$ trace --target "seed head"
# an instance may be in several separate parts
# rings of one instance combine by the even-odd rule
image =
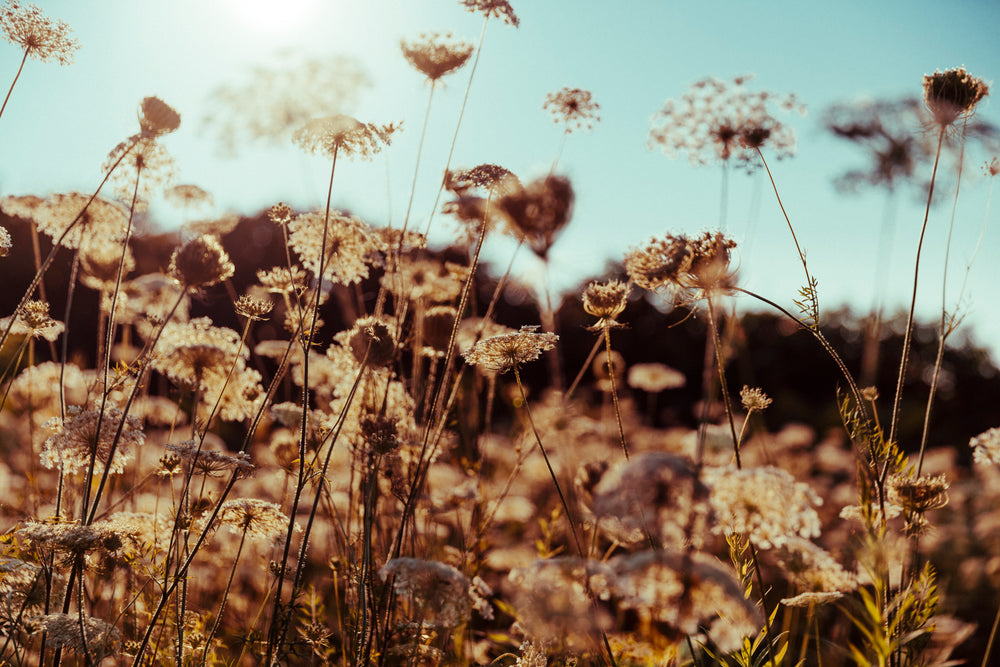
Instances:
[[[923,80],[924,102],[933,115],[934,122],[943,127],[950,126],[959,119],[971,116],[976,106],[988,93],[988,86],[982,79],[971,76],[963,66],[924,76]]]
[[[44,62],[56,61],[63,65],[72,64],[75,53],[79,46],[78,41],[72,37],[72,30],[64,21],[51,19],[43,14],[40,8],[30,3],[23,4],[17,0],[9,0],[0,10],[0,30],[8,42],[21,46],[26,50],[29,57]]]
[[[263,320],[273,310],[273,303],[269,300],[263,299],[259,299],[248,294],[244,294],[238,298],[235,304],[235,309],[237,313],[251,320]]]
[[[460,68],[467,62],[473,51],[474,47],[472,43],[454,39],[450,33],[427,33],[420,36],[418,40],[411,41],[401,40],[401,49],[406,60],[416,69],[425,75],[430,81],[436,81],[442,77]]]
[[[744,408],[749,412],[763,412],[773,401],[759,388],[754,388],[744,385],[740,393],[741,401]]]
[[[357,320],[349,335],[349,342],[350,348],[355,358],[359,363],[367,357],[366,364],[376,367],[388,365],[393,360],[396,348],[394,337],[389,327],[383,322],[371,317],[367,317]]]
[[[469,12],[481,12],[487,19],[493,17],[501,18],[506,24],[515,27],[519,27],[519,19],[515,14],[508,0],[460,0]]]
[[[385,416],[373,415],[368,415],[361,418],[360,423],[361,436],[371,452],[380,455],[387,454],[396,450],[399,446],[398,426],[394,420]]]
[[[202,235],[187,242],[173,253],[169,268],[169,275],[188,290],[196,290],[214,285],[232,276],[236,269],[223,247],[214,236]]]
[[[943,475],[933,476],[922,475],[917,477],[901,474],[892,474],[888,480],[888,497],[891,502],[918,514],[943,507],[948,503],[949,498],[947,492],[950,486]]]
[[[542,108],[548,110],[551,114],[555,123],[564,125],[566,132],[571,132],[575,129],[592,129],[595,123],[600,121],[599,111],[600,105],[592,100],[592,92],[582,89],[565,87],[555,93],[548,93]]]
[[[158,97],[151,96],[143,99],[139,106],[138,117],[142,135],[151,138],[171,133],[177,130],[180,124],[180,116],[177,111]]]
[[[288,527],[288,518],[281,510],[278,504],[253,498],[244,498],[225,501],[220,507],[219,520],[222,524],[227,525],[239,532],[244,532],[248,538],[260,540],[272,539],[284,534]]]
[[[1000,465],[1000,427],[995,427],[984,432],[970,440],[970,445],[973,449],[973,460],[978,464],[985,464],[992,463]]]
[[[664,364],[654,363],[634,364],[629,370],[627,380],[629,386],[651,393],[658,393],[664,390],[682,387],[686,384],[686,378],[682,373]]]
[[[537,333],[538,326],[522,326],[518,332],[484,338],[462,354],[467,363],[500,373],[504,373],[519,364],[538,359],[542,353],[555,347],[558,335],[549,332]]]
[[[289,206],[280,201],[278,204],[273,206],[268,210],[267,217],[272,223],[283,226],[290,222],[293,217]]]
[[[605,283],[591,282],[582,295],[584,310],[589,314],[600,319],[593,328],[598,329],[610,326],[619,326],[615,318],[623,312],[627,304],[632,285],[616,280]]]
[[[166,190],[164,195],[167,200],[172,202],[175,206],[187,208],[196,208],[202,206],[211,206],[213,203],[213,198],[211,194],[199,186],[192,184],[178,184]]]
[[[0,257],[4,257],[8,256],[13,246],[12,238],[8,230],[4,227],[0,225]]]
[[[526,240],[531,248],[540,258],[545,259],[558,234],[570,220],[574,198],[574,192],[569,180],[561,176],[549,176],[545,178],[534,181],[518,191],[503,196],[498,203],[499,209],[505,213],[510,224],[516,235]]]
[[[311,153],[324,155],[331,158],[336,154],[342,157],[358,157],[368,161],[383,148],[390,144],[392,135],[401,128],[401,123],[394,123],[379,125],[364,123],[350,116],[340,114],[309,120],[294,133],[292,141],[301,148]]]

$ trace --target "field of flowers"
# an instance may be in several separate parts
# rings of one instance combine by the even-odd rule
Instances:
[[[269,665],[873,665],[895,667],[995,664],[1000,571],[1000,376],[985,352],[952,345],[961,313],[942,310],[940,322],[916,323],[913,309],[896,317],[821,311],[821,292],[801,247],[802,286],[777,296],[742,288],[736,266],[740,247],[722,230],[663,234],[635,246],[611,271],[562,298],[537,285],[529,301],[511,305],[516,278],[481,261],[485,238],[505,234],[543,262],[573,213],[574,189],[555,156],[547,176],[526,182],[500,165],[445,166],[434,214],[459,229],[448,248],[432,248],[407,214],[396,227],[379,227],[332,206],[301,212],[279,202],[256,217],[224,219],[163,233],[139,225],[147,200],[157,192],[185,207],[211,198],[200,186],[168,184],[171,160],[160,139],[182,128],[179,111],[153,95],[139,101],[137,131],[111,150],[92,193],[8,194],[0,200],[0,263],[7,307],[0,322],[0,665]],[[940,155],[995,131],[972,118],[988,84],[959,67],[924,76],[921,102],[830,110],[830,131],[871,150],[876,167],[847,181],[884,184],[928,166],[927,211],[934,195]],[[795,136],[778,118],[801,109],[797,98],[755,91],[740,79],[700,81],[654,117],[650,145],[698,162],[756,169],[792,150]],[[293,145],[328,159],[330,192],[339,173],[388,149],[400,128],[334,114],[297,124]],[[3,105],[5,109],[29,60],[70,64],[77,46],[69,26],[18,0],[0,6],[2,36],[24,55]],[[401,42],[402,56],[434,87],[464,67],[473,77],[482,46],[438,33]],[[563,88],[544,100],[565,141],[598,123],[600,107],[587,90]],[[506,0],[461,0],[470,12],[516,28],[518,16]],[[911,117],[933,130],[906,135],[889,120]],[[915,283],[945,280],[920,274],[920,255],[902,271]],[[757,302],[763,314],[736,315],[733,296]],[[991,180],[1000,170],[995,158],[984,169]],[[793,219],[781,220],[799,248]]]

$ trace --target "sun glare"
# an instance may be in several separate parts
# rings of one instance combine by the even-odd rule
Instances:
[[[281,3],[274,0],[227,0],[227,5],[238,21],[247,28],[261,33],[282,34],[301,26],[315,9],[317,4],[316,0],[285,0]]]

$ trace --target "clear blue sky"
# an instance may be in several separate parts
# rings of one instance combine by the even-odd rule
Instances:
[[[755,74],[754,88],[796,95],[809,108],[806,117],[789,117],[799,139],[796,157],[773,164],[775,178],[828,307],[849,302],[862,310],[870,305],[877,263],[889,261],[893,274],[886,287],[891,306],[908,303],[922,204],[908,192],[900,200],[893,257],[876,256],[884,193],[844,196],[833,189],[833,177],[865,160],[861,152],[827,135],[819,122],[823,108],[836,101],[920,94],[922,74],[960,65],[991,82],[1000,77],[1000,3],[994,1],[776,2],[681,2],[630,0],[615,4],[593,0],[511,0],[522,22],[518,30],[491,20],[452,165],[501,164],[525,179],[545,175],[559,145],[560,131],[540,108],[546,93],[567,86],[589,89],[601,106],[602,121],[590,132],[570,136],[559,164],[578,192],[574,218],[553,249],[551,275],[556,288],[599,274],[607,261],[663,231],[698,232],[718,225],[720,174],[718,167],[692,167],[685,158],[672,160],[646,146],[651,117],[668,98],[679,98],[699,78]],[[451,0],[287,0],[283,3],[254,0],[51,0],[38,3],[48,15],[68,21],[82,45],[73,66],[29,62],[0,123],[0,194],[37,194],[94,188],[107,150],[136,130],[135,108],[144,95],[158,95],[182,113],[182,128],[164,141],[178,162],[180,182],[198,184],[215,195],[217,211],[251,214],[280,200],[302,209],[323,204],[328,165],[288,144],[241,146],[235,157],[224,157],[202,118],[215,110],[207,103],[213,89],[245,79],[250,66],[268,66],[283,54],[356,57],[372,81],[347,111],[366,122],[404,121],[405,129],[386,154],[371,162],[343,163],[334,186],[334,205],[354,211],[374,224],[399,223],[405,212],[428,87],[400,56],[399,40],[437,29],[477,42],[484,21]],[[743,284],[789,306],[802,279],[794,246],[763,174],[732,173],[728,229],[743,244],[739,257]],[[431,208],[468,78],[468,68],[450,77],[435,98],[414,206],[414,220],[421,228]],[[1000,358],[1000,313],[994,292],[1000,281],[1000,232],[991,220],[967,289],[967,330]],[[949,308],[984,220],[988,183],[978,168],[987,156],[975,150],[969,158],[956,220]],[[920,312],[933,317],[940,309],[940,276],[950,203],[933,208],[920,290]],[[21,54],[4,41],[0,45],[0,76],[13,77]],[[539,278],[539,266],[523,251],[514,270],[527,283]],[[151,218],[175,225],[179,218],[165,203],[153,202]],[[495,265],[506,265],[512,246],[496,242],[487,251]],[[997,102],[990,97],[980,108],[979,117],[1000,125]],[[434,224],[442,240],[450,224],[442,217]]]

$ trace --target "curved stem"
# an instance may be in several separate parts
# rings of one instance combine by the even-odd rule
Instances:
[[[31,47],[27,47],[22,58],[21,62],[13,81],[10,87],[2,105],[0,108],[0,117],[2,117],[3,112],[5,109],[14,88],[19,77],[20,76],[27,58],[31,50]]]
[[[908,314],[896,387],[890,424],[889,441],[894,443],[899,420],[902,392],[909,358],[914,320],[921,253],[929,216],[929,211],[933,195],[936,176],[946,127],[942,126],[939,130],[939,136],[925,210],[924,219],[921,228],[914,267],[914,274],[910,308]]]
[[[776,196],[779,206],[785,219],[805,272],[806,280],[808,285],[812,285],[812,279],[807,267],[806,258],[804,253],[801,248],[794,230],[779,194],[772,174],[766,161],[758,146],[756,150],[764,166],[769,178]]]
[[[607,361],[611,390],[621,444],[626,460],[629,460],[629,454],[621,416],[621,411],[617,392],[615,376],[617,370],[613,366],[610,332],[610,327],[604,324],[603,329],[603,336],[606,347]]]
[[[738,469],[742,468],[739,450],[739,440],[736,433],[732,406],[725,374],[725,362],[722,355],[721,342],[718,331],[718,326],[714,314],[714,305],[710,292],[706,292],[708,306],[707,310],[717,370],[720,382],[720,390],[722,394],[732,437],[736,464]]]

